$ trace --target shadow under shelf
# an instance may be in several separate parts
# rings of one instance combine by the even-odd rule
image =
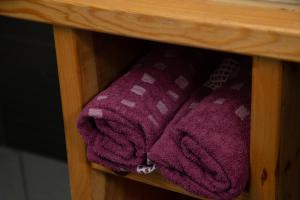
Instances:
[[[143,183],[149,185],[167,190],[185,195],[198,199],[206,199],[206,198],[192,194],[186,191],[182,188],[176,185],[171,183],[167,180],[157,171],[148,175],[143,175],[131,173],[121,177],[128,179]],[[93,169],[99,170],[99,171],[117,176],[120,176],[108,168],[105,167],[101,165],[94,163],[91,164],[91,165]],[[239,196],[234,200],[247,200],[249,195],[245,192],[244,192]]]

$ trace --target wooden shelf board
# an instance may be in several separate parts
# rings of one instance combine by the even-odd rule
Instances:
[[[141,175],[130,173],[123,178],[125,178],[139,182],[153,186],[168,190],[182,194],[193,197],[197,199],[205,199],[205,198],[194,195],[186,191],[180,187],[173,184],[169,182],[157,172],[147,175]],[[98,164],[92,163],[92,168],[100,171],[103,172],[115,175],[118,175],[109,169]],[[235,199],[238,200],[244,200],[248,199],[248,193],[244,193]]]
[[[284,59],[294,61],[300,61],[300,7],[295,5],[293,6],[275,3],[265,3],[228,0],[221,1],[215,0],[188,0],[184,1],[180,0],[108,0],[0,0],[0,15],[8,16],[85,29],[95,31],[165,42],[239,53],[250,55],[257,55]]]

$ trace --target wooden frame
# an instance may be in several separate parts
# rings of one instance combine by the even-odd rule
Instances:
[[[295,185],[300,184],[298,180],[286,174],[286,170],[294,170],[293,174],[298,174],[296,170],[299,165],[295,156],[288,160],[286,156],[290,154],[299,154],[299,142],[294,141],[291,147],[291,140],[299,138],[297,120],[285,120],[282,116],[288,116],[292,109],[295,117],[299,108],[296,103],[300,93],[296,78],[300,71],[297,67],[283,66],[283,62],[278,60],[259,57],[254,57],[253,64],[252,109],[251,154],[251,180],[250,195],[244,193],[237,199],[276,199],[281,196],[299,195],[296,188],[292,189],[286,185],[293,178]],[[102,38],[108,46],[102,43],[102,51],[95,53],[93,36],[90,32],[79,31],[61,27],[55,27],[55,37],[59,67],[59,72],[65,122],[66,126],[66,136],[72,188],[76,188],[72,192],[73,199],[81,199],[96,195],[98,199],[109,199],[110,194],[104,191],[93,189],[95,187],[103,188],[112,183],[114,188],[124,188],[124,183],[119,185],[115,182],[109,183],[115,178],[96,171],[111,174],[115,173],[99,165],[87,163],[85,156],[84,145],[75,127],[77,117],[83,105],[94,95],[111,80],[115,79],[130,60],[129,57],[134,58],[142,47],[138,44],[129,51],[120,46],[122,39],[113,41],[111,37],[103,35]],[[148,177],[130,174],[123,178],[129,179],[196,198],[199,198],[166,181],[158,174],[147,176]],[[294,126],[295,130],[290,128],[290,135],[282,135],[283,129]],[[112,64],[106,60],[116,60],[111,56],[118,56],[118,63]],[[118,51],[128,52],[126,56],[120,57]],[[288,169],[290,164],[296,162],[292,169]],[[107,49],[113,49],[113,54],[108,53]],[[136,40],[131,40],[130,44],[136,44]],[[292,91],[293,95],[286,91]],[[285,101],[286,107],[282,106]],[[286,152],[288,147],[290,151]]]
[[[296,200],[300,199],[300,142],[300,80],[300,64],[285,62],[281,59],[300,62],[300,22],[300,10],[298,6],[252,2],[236,3],[232,0],[216,1],[207,0],[203,1],[191,0],[182,5],[180,0],[146,0],[132,1],[124,3],[120,0],[1,0],[0,5],[0,14],[9,16],[55,24],[54,31],[66,135],[72,200],[126,200],[153,199],[158,195],[163,199],[182,199],[199,198],[166,181],[158,173],[146,177],[130,174],[124,177],[119,177],[109,170],[99,165],[89,163],[86,159],[84,145],[75,126],[78,115],[83,106],[87,102],[110,82],[118,77],[145,47],[145,42],[125,37],[113,36],[119,35],[185,45],[240,53],[253,56],[251,141],[250,147],[251,171],[249,192],[242,193],[237,199],[267,200],[288,199]],[[108,35],[94,32],[107,32],[115,35]],[[88,30],[79,30],[71,27],[83,28]]]

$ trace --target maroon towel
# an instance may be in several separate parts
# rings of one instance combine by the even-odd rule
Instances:
[[[78,125],[78,129],[84,140],[87,145],[87,157],[92,162],[100,163],[117,171],[128,171],[142,173],[148,173],[156,169],[147,158],[147,154],[154,143],[160,136],[166,126],[174,116],[176,112],[179,108],[186,100],[195,87],[196,69],[203,59],[197,54],[183,48],[166,47],[153,50],[146,56],[139,61],[132,70],[116,81],[110,86],[94,98],[83,110],[79,118]],[[201,79],[202,75],[196,77]]]
[[[249,167],[249,135],[250,89],[249,72],[240,74],[240,78],[229,81],[223,88],[212,91],[207,97],[207,88],[202,87],[185,103],[176,116],[168,126],[162,136],[151,149],[149,156],[152,161],[157,164],[162,174],[169,180],[191,192],[198,195],[213,199],[232,199],[241,193],[244,189],[248,179]],[[215,89],[223,84],[210,84],[213,82],[209,82],[205,85],[210,87],[211,89]],[[247,74],[248,76],[242,77]]]

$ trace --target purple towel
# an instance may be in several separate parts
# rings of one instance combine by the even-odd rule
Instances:
[[[152,161],[157,164],[162,174],[170,181],[181,186],[191,193],[213,199],[232,199],[241,193],[244,189],[248,180],[249,166],[249,127],[250,121],[249,117],[250,107],[250,73],[246,70],[247,72],[241,73],[239,78],[229,80],[225,86],[219,89],[212,91],[207,97],[208,88],[204,87],[200,88],[183,106],[169,125],[161,137],[151,149],[149,156]],[[224,83],[218,84],[214,84],[210,81],[206,85],[212,89],[216,89]]]
[[[102,164],[116,171],[126,171],[142,173],[148,173],[156,169],[147,158],[147,153],[155,142],[160,136],[166,126],[174,116],[179,107],[188,99],[191,92],[195,89],[196,69],[201,64],[202,60],[197,52],[194,56],[193,52],[180,48],[166,47],[153,50],[136,64],[132,70],[116,81],[98,95],[89,103],[84,108],[79,118],[78,125],[78,129],[84,140],[87,145],[87,156],[90,161]],[[201,74],[198,78],[203,79]]]

